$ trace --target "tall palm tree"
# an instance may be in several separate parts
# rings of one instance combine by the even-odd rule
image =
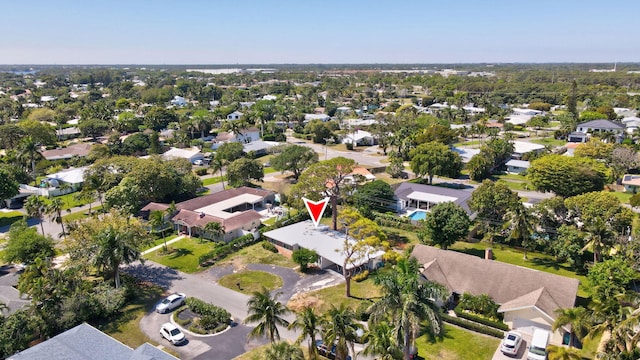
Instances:
[[[164,238],[164,233],[166,229],[167,221],[165,216],[165,212],[160,210],[150,211],[149,218],[149,223],[152,229],[156,228],[160,230],[161,235],[164,239],[164,250],[167,251],[167,244],[165,236]]]
[[[223,189],[224,190],[225,189],[224,180],[223,169],[226,164],[225,164],[224,160],[217,156],[214,156],[211,161],[210,165],[214,173],[217,171],[221,172],[220,173],[220,178],[222,183]]]
[[[304,360],[304,355],[302,351],[298,346],[287,343],[289,342],[281,341],[283,342],[272,343],[270,347],[266,350],[265,354],[265,360]]]
[[[581,341],[586,334],[589,324],[588,314],[585,308],[581,307],[574,307],[576,308],[558,309],[556,311],[557,317],[551,329],[555,331],[559,328],[566,325],[572,326],[570,336],[569,347],[573,347],[574,341],[574,336]]]
[[[120,288],[120,264],[125,263],[130,263],[140,259],[140,252],[138,248],[138,240],[134,233],[121,228],[117,228],[113,226],[109,226],[94,235],[98,245],[93,262],[94,265],[103,271],[112,275],[114,279],[116,288]]]
[[[561,346],[552,345],[548,347],[548,360],[581,360],[582,356],[574,349]]]
[[[393,327],[396,340],[402,349],[403,359],[409,359],[412,349],[423,323],[427,332],[436,335],[441,334],[442,328],[439,308],[436,303],[443,302],[447,294],[446,288],[432,282],[420,282],[418,264],[415,258],[399,260],[394,270],[374,278],[374,282],[381,287],[385,296],[374,304],[371,309],[373,322],[388,321]]]
[[[63,203],[59,198],[54,198],[50,200],[49,205],[46,205],[46,213],[50,216],[50,220],[54,221],[61,225],[62,232],[62,236],[65,237],[65,229],[62,215]]]
[[[345,306],[345,304],[341,304],[337,309],[333,304],[326,314],[322,324],[322,336],[325,343],[330,344],[336,343],[336,360],[345,360],[348,355],[350,349],[352,354],[355,354],[354,343],[356,339],[358,330],[362,330],[363,326],[357,322],[355,313],[352,309]]]
[[[249,333],[249,338],[254,338],[262,336],[268,336],[271,343],[281,339],[277,326],[279,325],[285,327],[289,326],[289,322],[282,317],[290,312],[288,308],[277,300],[278,293],[272,297],[268,289],[263,287],[261,291],[257,291],[253,292],[252,296],[247,303],[249,316],[245,319],[245,323],[258,323],[256,327]]]
[[[45,235],[43,224],[43,218],[46,213],[46,205],[43,197],[35,195],[31,195],[33,196],[29,196],[25,202],[24,206],[27,212],[30,217],[38,219],[40,223],[41,230],[44,237]]]
[[[315,359],[317,356],[316,337],[319,333],[319,326],[321,321],[321,317],[317,313],[312,307],[304,307],[301,311],[297,313],[296,318],[288,327],[290,329],[296,329],[302,331],[295,344],[299,344],[306,338],[308,338],[308,350],[310,359]]]
[[[35,162],[37,158],[42,157],[40,150],[40,146],[38,146],[31,136],[27,136],[22,139],[19,152],[18,157],[22,159],[28,159],[31,166],[31,172],[34,179],[34,183],[36,180],[36,175]]]
[[[365,338],[366,344],[361,353],[364,355],[380,356],[379,360],[395,360],[404,358],[402,350],[398,345],[393,328],[387,321],[382,321],[372,325],[367,333],[365,333]]]
[[[507,230],[509,230],[509,238],[521,243],[524,250],[523,259],[527,259],[527,252],[528,242],[530,241],[531,237],[535,231],[535,217],[533,217],[528,209],[524,205],[519,204],[507,214],[508,221],[504,225]]]
[[[212,235],[215,241],[216,240],[220,240],[221,237],[225,235],[225,230],[224,226],[220,223],[216,222],[210,222],[205,225],[204,230],[207,233]]]
[[[594,264],[602,260],[602,253],[610,247],[613,235],[611,227],[606,221],[606,220],[599,217],[593,219],[589,224],[585,224],[584,228],[589,234],[587,242],[583,248],[583,251],[588,249],[592,251],[594,256]]]

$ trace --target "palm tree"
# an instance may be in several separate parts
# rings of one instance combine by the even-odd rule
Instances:
[[[30,217],[35,218],[39,220],[42,233],[43,237],[45,234],[43,224],[43,217],[46,212],[46,205],[42,197],[37,195],[29,196],[25,202],[24,206],[27,212]]]
[[[155,228],[160,229],[161,235],[164,239],[164,250],[167,251],[167,246],[166,239],[164,236],[165,228],[167,224],[167,221],[165,216],[165,212],[160,210],[150,211],[149,218],[149,223],[153,230]]]
[[[581,360],[582,356],[574,349],[570,348],[566,348],[562,346],[550,345],[548,348],[548,360]]]
[[[393,360],[402,359],[403,355],[402,349],[399,347],[395,336],[393,327],[387,321],[382,321],[372,325],[367,333],[365,333],[365,339],[366,345],[361,353],[364,355],[381,356],[379,360]]]
[[[109,226],[94,235],[99,245],[96,251],[92,264],[107,273],[111,273],[114,279],[116,288],[120,288],[120,264],[125,263],[130,263],[140,259],[140,252],[138,249],[138,240],[134,235],[134,233],[118,227]]]
[[[574,307],[576,308],[558,309],[556,311],[557,317],[551,329],[555,331],[559,328],[569,324],[571,328],[569,347],[572,347],[574,343],[574,336],[576,336],[578,340],[582,341],[588,328],[588,320],[587,316],[588,314],[585,308],[581,307]]]
[[[54,198],[50,200],[49,205],[46,205],[46,213],[50,215],[50,220],[54,221],[61,225],[62,231],[62,236],[65,237],[65,229],[62,215],[63,201],[58,198]]]
[[[272,343],[270,347],[266,351],[264,355],[266,360],[304,360],[304,355],[302,351],[298,346],[287,343],[289,342],[282,342]]]
[[[247,303],[249,316],[245,319],[245,323],[258,323],[256,327],[249,333],[249,338],[254,338],[262,336],[268,336],[271,343],[281,339],[277,327],[279,325],[285,327],[289,326],[289,322],[282,317],[290,312],[286,306],[276,300],[279,293],[272,297],[267,288],[263,287],[261,291],[257,291],[253,292],[252,296]]]
[[[36,175],[35,162],[36,158],[41,157],[40,148],[36,143],[31,136],[26,136],[22,141],[19,152],[18,157],[22,159],[28,159],[31,166],[31,171],[34,178],[34,183],[36,179]]]
[[[602,253],[611,245],[610,242],[612,235],[611,226],[607,224],[605,219],[598,217],[592,220],[589,224],[585,224],[584,228],[589,233],[588,240],[582,250],[586,250],[588,249],[592,251],[594,256],[594,264],[602,260]]]
[[[355,354],[354,345],[357,335],[358,330],[362,330],[363,326],[357,322],[355,313],[352,309],[347,307],[342,303],[338,309],[333,304],[326,314],[322,324],[323,333],[322,334],[323,339],[326,344],[332,344],[336,343],[336,360],[345,360],[349,353],[349,348],[352,354]]]
[[[448,291],[440,285],[429,282],[421,283],[419,279],[419,270],[416,258],[399,260],[394,270],[374,278],[374,282],[381,287],[385,296],[374,304],[371,309],[373,323],[386,320],[392,324],[397,342],[402,349],[403,359],[409,359],[411,350],[415,346],[414,342],[421,329],[421,324],[425,324],[427,332],[437,336],[442,330],[439,307],[435,304],[444,300]]]
[[[321,317],[317,313],[312,307],[304,307],[301,311],[297,313],[296,318],[288,327],[290,329],[296,329],[302,331],[295,344],[299,344],[306,338],[308,338],[308,350],[310,359],[315,359],[317,356],[316,337],[319,332],[319,326],[321,321]]]
[[[218,240],[225,234],[225,230],[224,226],[220,223],[216,222],[210,222],[205,225],[204,230],[207,233],[212,235],[214,239],[214,240]]]
[[[224,190],[225,189],[224,180],[223,169],[225,165],[225,163],[222,159],[217,156],[214,156],[211,161],[210,165],[214,173],[217,171],[221,172],[220,173],[220,178],[222,183],[223,189]]]
[[[531,215],[529,210],[521,204],[519,204],[507,214],[508,220],[505,224],[505,228],[509,230],[509,238],[520,242],[524,250],[523,259],[527,259],[527,251],[528,243],[535,230],[535,218]]]

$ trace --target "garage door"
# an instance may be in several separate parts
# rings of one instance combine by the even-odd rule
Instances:
[[[538,328],[546,330],[551,331],[551,326],[547,324],[537,322],[522,318],[515,318],[513,324],[513,329],[518,331],[524,333],[532,335],[535,328]]]

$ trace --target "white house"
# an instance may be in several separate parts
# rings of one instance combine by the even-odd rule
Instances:
[[[480,153],[480,149],[474,148],[452,147],[451,150],[459,154],[461,158],[463,163],[468,163],[472,157],[479,154]]]
[[[581,123],[577,125],[577,131],[584,133],[598,133],[607,132],[622,133],[626,127],[621,123],[603,119],[599,119]]]
[[[273,95],[264,95],[262,98],[262,100],[266,100],[275,101],[277,98],[277,96]]]
[[[635,175],[627,174],[623,176],[622,183],[625,192],[636,194],[640,188],[640,175]]]
[[[351,242],[355,242],[355,239],[340,232],[329,229],[327,225],[321,225],[316,228],[310,219],[302,222],[297,223],[266,232],[263,234],[269,241],[275,245],[279,252],[290,257],[293,251],[303,248],[316,251],[319,257],[317,264],[321,269],[331,269],[341,273],[347,256],[343,250],[345,241]],[[370,255],[355,262],[347,262],[347,269],[356,271],[367,269],[374,269],[380,264],[383,251],[371,249]]]
[[[174,96],[174,100],[173,98],[170,102],[173,106],[183,107],[187,105],[187,102],[184,97],[178,96]]]
[[[512,113],[516,115],[524,115],[533,116],[542,115],[543,111],[525,108],[512,108]]]
[[[629,116],[631,117],[626,117],[622,119],[622,123],[625,125],[627,133],[632,134],[632,133],[640,128],[640,118],[636,116]]]
[[[546,148],[542,145],[529,142],[519,141],[513,141],[514,149],[512,156],[513,159],[520,160],[524,155],[524,154],[533,152],[538,153],[542,152]]]
[[[260,132],[257,128],[253,127],[252,128],[244,129],[240,130],[238,134],[236,134],[233,132],[220,132],[214,140],[211,148],[216,150],[221,144],[231,142],[250,143],[254,141],[260,140]]]
[[[227,120],[238,120],[244,115],[242,112],[238,111],[235,111],[227,115]]]
[[[319,120],[323,122],[330,120],[330,116],[326,114],[305,114],[304,121],[304,122],[308,122],[312,120]]]
[[[348,144],[352,144],[355,146],[363,146],[374,145],[376,144],[376,140],[373,135],[369,132],[362,130],[358,130],[356,131],[347,133],[343,139],[341,143]]]
[[[530,162],[529,161],[517,160],[511,159],[505,163],[507,170],[508,173],[513,174],[520,174],[527,171],[527,170],[530,166]]]
[[[189,160],[192,164],[196,162],[195,161],[204,159],[204,154],[197,148],[184,149],[171,147],[169,150],[162,154],[163,159],[170,159],[183,158]]]

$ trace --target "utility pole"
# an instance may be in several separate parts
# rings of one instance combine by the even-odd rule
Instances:
[[[328,154],[328,145],[330,142],[333,143],[334,138],[324,138],[325,144],[325,161],[327,160]]]

